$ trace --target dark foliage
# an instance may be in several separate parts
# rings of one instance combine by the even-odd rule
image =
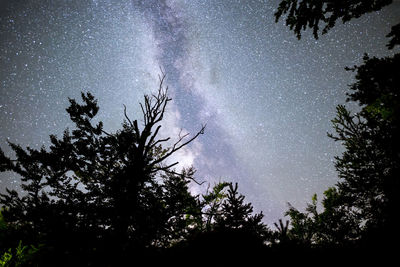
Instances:
[[[56,258],[68,261],[74,265],[91,262],[95,260],[114,261],[114,257],[121,258],[130,251],[139,251],[143,249],[160,247],[178,241],[187,235],[190,227],[194,228],[199,215],[198,200],[188,192],[188,183],[193,180],[194,171],[189,169],[177,174],[172,168],[178,163],[165,163],[169,157],[203,133],[204,127],[196,134],[189,138],[187,134],[179,136],[177,141],[167,148],[162,147],[170,138],[158,139],[158,134],[167,104],[170,100],[163,85],[164,75],[160,80],[160,86],[155,95],[145,96],[145,101],[142,107],[144,124],[141,130],[137,121],[131,121],[127,115],[120,131],[109,133],[103,130],[102,123],[92,124],[99,109],[96,101],[90,93],[82,94],[83,105],[72,99],[67,110],[76,127],[72,131],[66,130],[62,138],[51,135],[51,148],[36,150],[28,147],[24,149],[18,145],[9,143],[15,154],[16,158],[12,160],[1,153],[1,171],[14,171],[21,176],[23,195],[19,195],[16,191],[7,190],[6,194],[1,195],[0,202],[3,207],[4,220],[22,233],[22,240],[29,243],[44,243],[49,253]]]
[[[316,194],[303,213],[291,205],[286,213],[290,220],[275,223],[276,230],[272,231],[262,222],[263,213],[254,214],[252,205],[238,191],[238,185],[224,182],[217,184],[202,195],[193,195],[188,188],[191,182],[197,183],[194,168],[189,168],[177,173],[174,168],[178,163],[169,160],[173,154],[190,143],[204,132],[204,126],[195,135],[180,134],[174,143],[169,138],[159,138],[162,122],[169,99],[164,84],[165,75],[160,77],[160,85],[155,94],[145,96],[142,105],[142,126],[135,120],[131,120],[124,109],[125,120],[118,131],[111,133],[104,130],[102,122],[95,123],[99,108],[93,95],[82,93],[82,104],[71,98],[67,111],[75,126],[73,130],[66,129],[61,138],[51,135],[49,148],[34,149],[9,143],[15,155],[13,159],[0,151],[0,171],[13,171],[21,177],[21,193],[10,190],[0,196],[1,211],[0,216],[0,263],[4,266],[130,266],[144,260],[148,263],[179,264],[201,259],[200,263],[236,263],[240,260],[251,262],[282,260],[286,263],[296,264],[325,259],[350,262],[349,256],[358,264],[380,257],[381,262],[395,255],[400,234],[397,218],[400,201],[400,172],[399,121],[400,55],[385,58],[365,57],[362,65],[346,69],[355,72],[356,82],[351,85],[347,100],[359,103],[360,112],[353,114],[342,105],[337,106],[337,115],[332,121],[336,133],[328,136],[342,143],[345,149],[341,156],[336,157],[335,166],[339,176],[337,184],[325,191],[319,208]],[[339,18],[344,22],[388,5],[393,1],[310,1],[284,0],[276,13],[276,20],[288,12],[287,23],[299,38],[306,27],[313,28],[315,37],[318,37],[319,23],[326,23],[322,33],[327,32]],[[398,44],[399,25],[392,27],[390,49]]]
[[[357,102],[361,108],[360,112],[353,114],[342,105],[337,106],[337,117],[332,121],[336,134],[328,134],[331,138],[342,143],[345,149],[344,153],[336,159],[335,166],[339,176],[339,180],[336,186],[327,190],[322,203],[322,211],[318,212],[316,195],[304,213],[290,206],[287,214],[290,218],[291,228],[278,238],[278,242],[295,246],[323,249],[335,249],[342,247],[360,250],[371,250],[375,255],[378,251],[388,253],[395,250],[400,231],[396,225],[397,210],[400,203],[399,194],[400,186],[399,182],[400,150],[398,139],[399,134],[399,118],[400,58],[398,53],[392,57],[378,58],[365,56],[363,65],[345,69],[355,72],[356,82],[350,86],[347,100]],[[302,31],[311,28],[316,39],[322,26],[322,34],[327,33],[340,18],[344,23],[369,12],[377,11],[393,2],[391,0],[367,1],[283,0],[280,4],[275,16],[277,22],[286,13],[286,24],[300,39]],[[391,39],[387,47],[392,50],[399,42],[399,24],[394,26],[388,35]]]
[[[338,0],[334,1],[326,0],[282,0],[275,14],[276,23],[283,15],[287,15],[285,22],[296,35],[299,40],[301,37],[301,33],[308,28],[312,29],[314,37],[318,39],[320,33],[325,34],[332,28],[335,26],[337,20],[341,19],[343,23],[344,23],[368,13],[380,10],[394,1],[390,0]],[[399,44],[399,24],[392,28],[392,30],[387,37],[391,37],[392,38],[388,45],[391,50],[395,45]],[[320,29],[322,26],[322,32]]]
[[[398,140],[399,133],[399,118],[400,104],[399,93],[400,83],[399,74],[400,54],[390,58],[381,58],[383,59],[365,57],[363,65],[352,68],[353,72],[357,70],[356,81],[351,87],[352,91],[349,95],[349,99],[358,102],[363,109],[357,114],[353,115],[343,106],[338,107],[337,116],[333,121],[337,134],[331,137],[343,143],[346,149],[342,156],[336,159],[336,168],[340,178],[338,188],[347,206],[355,210],[364,226],[363,238],[370,239],[371,244],[389,240],[395,241],[399,236],[399,231],[396,226],[397,208],[400,203],[399,192],[400,186],[400,148]]]
[[[220,229],[239,230],[253,236],[259,239],[259,243],[262,244],[266,237],[262,236],[267,233],[267,228],[262,222],[263,214],[261,213],[253,215],[253,208],[251,203],[244,203],[244,196],[238,193],[238,185],[237,182],[234,186],[230,183],[228,189],[226,199],[222,204],[221,211],[216,218],[216,222],[215,225],[216,229]]]
[[[82,94],[83,105],[70,98],[70,106],[67,110],[76,126],[72,131],[66,130],[62,138],[50,135],[51,147],[37,150],[10,143],[16,158],[12,160],[0,150],[0,171],[13,171],[21,176],[23,194],[8,190],[0,199],[2,208],[0,244],[4,259],[16,265],[31,265],[118,266],[124,263],[130,265],[139,260],[173,262],[176,257],[189,260],[202,254],[218,259],[222,262],[249,259],[278,259],[290,253],[296,261],[318,255],[322,258],[338,254],[349,256],[362,255],[369,251],[390,253],[394,248],[389,245],[400,237],[396,222],[399,199],[399,147],[397,142],[399,113],[398,74],[399,58],[397,54],[392,58],[364,58],[364,64],[347,69],[356,72],[356,82],[352,85],[349,100],[358,102],[362,110],[353,116],[344,106],[337,106],[337,116],[333,121],[336,133],[330,137],[343,143],[345,150],[342,156],[336,158],[336,166],[340,179],[336,186],[325,191],[320,212],[316,194],[304,213],[291,206],[286,214],[291,221],[275,223],[276,231],[270,231],[262,221],[263,213],[254,214],[252,205],[244,201],[244,196],[238,193],[238,184],[219,183],[202,195],[191,195],[188,184],[195,181],[194,170],[190,168],[178,173],[172,168],[177,163],[166,163],[166,159],[203,133],[204,127],[191,138],[181,134],[170,147],[162,147],[170,138],[157,139],[168,99],[162,76],[157,94],[145,97],[143,112],[143,129],[139,129],[138,122],[130,120],[126,113],[122,129],[114,133],[104,131],[101,121],[93,125],[94,118],[99,109],[92,94]],[[236,257],[228,259],[222,255],[231,255]]]
[[[206,263],[205,259],[213,259],[213,263],[226,264],[231,263],[236,264],[244,259],[248,263],[252,260],[259,259],[268,250],[264,242],[270,239],[271,233],[262,220],[263,216],[262,213],[254,214],[252,204],[244,202],[244,196],[238,193],[238,185],[229,183],[219,183],[208,194],[204,195],[203,207],[204,221],[205,225],[202,230],[191,236],[188,239],[174,247],[170,253],[177,258],[184,258],[191,259],[200,255],[205,258],[197,260]],[[232,257],[227,255],[235,255]]]
[[[324,192],[324,198],[322,201],[322,211],[318,213],[317,202],[317,194],[312,197],[312,203],[309,203],[304,214],[289,204],[289,210],[285,213],[290,219],[291,227],[288,232],[286,225],[286,233],[283,240],[280,236],[279,241],[283,241],[291,246],[299,246],[305,248],[323,248],[328,249],[348,247],[352,247],[359,236],[360,230],[359,222],[354,215],[351,209],[344,205],[343,200],[337,189],[333,187]]]
[[[99,108],[95,99],[90,93],[82,94],[82,105],[71,98],[67,111],[76,127],[71,131],[66,129],[61,139],[51,134],[51,147],[37,150],[28,147],[24,149],[17,144],[9,143],[15,154],[15,159],[9,158],[0,150],[0,171],[12,171],[20,175],[22,194],[9,190],[0,196],[2,208],[0,246],[6,258],[20,242],[40,245],[40,251],[34,250],[37,265],[117,266],[142,259],[168,258],[176,252],[189,254],[208,246],[228,247],[240,249],[262,247],[268,231],[261,221],[263,214],[252,215],[252,205],[244,203],[244,196],[238,194],[238,186],[227,183],[218,184],[201,196],[192,195],[189,190],[189,182],[196,182],[194,169],[190,168],[178,173],[173,168],[178,162],[166,162],[169,157],[203,133],[204,127],[192,137],[180,134],[170,146],[163,147],[171,138],[157,138],[166,107],[170,100],[163,84],[165,76],[161,76],[157,93],[146,97],[142,106],[143,126],[139,127],[137,120],[132,121],[124,111],[125,119],[120,130],[114,133],[105,132],[102,122],[93,123]]]
[[[349,100],[358,102],[361,108],[360,112],[353,114],[342,105],[337,106],[337,116],[332,121],[336,134],[328,134],[331,138],[342,143],[345,149],[342,155],[337,157],[335,166],[339,176],[339,180],[336,186],[325,191],[322,203],[322,211],[318,213],[317,204],[316,194],[304,213],[290,206],[286,214],[290,217],[291,228],[277,239],[281,243],[304,248],[331,249],[345,248],[372,251],[379,253],[391,254],[397,248],[396,243],[400,236],[400,232],[397,226],[398,208],[400,204],[400,198],[398,193],[400,189],[400,149],[398,140],[399,132],[399,112],[400,108],[399,93],[400,84],[399,75],[399,69],[400,58],[398,54],[389,58],[371,58],[365,56],[363,65],[347,69],[356,72],[356,82],[350,87]],[[281,233],[283,227],[278,227]]]
[[[394,26],[393,25],[391,31],[386,37],[392,38],[387,45],[388,49],[393,49],[396,45],[400,45],[400,24],[398,24]]]

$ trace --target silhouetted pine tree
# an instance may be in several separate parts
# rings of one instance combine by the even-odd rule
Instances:
[[[202,219],[202,227],[198,227],[188,239],[180,245],[181,256],[185,256],[189,258],[196,257],[200,251],[209,257],[213,257],[213,263],[235,263],[235,259],[240,260],[251,260],[250,255],[256,256],[261,256],[266,248],[265,243],[270,236],[270,232],[268,228],[262,221],[263,213],[254,214],[251,203],[245,203],[244,196],[238,193],[238,185],[230,183],[223,182],[217,184],[210,190],[203,194],[200,200]]]
[[[225,200],[223,202],[221,207],[221,211],[216,218],[216,228],[222,228],[236,230],[242,230],[248,232],[261,237],[265,234],[266,226],[262,223],[263,213],[253,214],[253,208],[251,203],[244,203],[245,196],[244,196],[238,192],[238,184],[236,183],[235,185],[229,184]]]
[[[214,230],[217,235],[220,235],[221,240],[223,240],[223,244],[232,251],[247,252],[254,250],[260,249],[269,236],[269,231],[266,225],[262,222],[263,214],[262,213],[253,214],[253,208],[251,204],[244,201],[245,197],[238,192],[238,187],[237,183],[234,185],[230,182],[225,197],[220,208],[220,212],[215,217],[215,223]]]

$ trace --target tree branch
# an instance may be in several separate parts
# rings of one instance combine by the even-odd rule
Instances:
[[[126,110],[126,106],[127,105],[123,104],[124,108],[124,115],[125,117],[129,123],[131,127],[135,127],[134,126],[132,122],[128,116],[127,115]]]
[[[198,182],[196,179],[189,175],[186,175],[182,173],[178,173],[174,171],[169,170],[169,168],[172,166],[167,166],[167,167],[159,169],[158,170],[164,171],[164,172],[175,175],[182,176],[186,179],[188,179],[194,182],[198,185],[202,185],[207,181]],[[175,165],[179,163],[180,162],[176,162],[176,163],[170,165]]]
[[[203,125],[200,131],[195,134],[197,135],[195,135],[187,141],[179,145],[183,139],[187,136],[187,134],[182,137],[180,137],[178,141],[173,145],[171,149],[167,154],[160,158],[156,160],[151,163],[151,167],[156,166],[154,165],[158,164],[163,161],[174,153],[179,150],[183,147],[187,145],[197,138],[200,134],[204,134],[204,132],[206,125]]]

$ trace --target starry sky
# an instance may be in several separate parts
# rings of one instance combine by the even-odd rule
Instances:
[[[345,24],[340,23],[327,34],[316,41],[308,30],[299,42],[282,20],[275,24],[273,15],[280,1],[276,0],[228,0],[224,1],[202,0],[123,0],[119,1],[105,0],[40,0],[22,1],[0,0],[0,146],[7,154],[12,155],[7,145],[7,140],[36,148],[49,144],[49,134],[61,134],[66,127],[72,127],[65,109],[68,105],[68,97],[79,99],[80,91],[91,91],[98,99],[100,107],[99,117],[109,132],[119,128],[123,119],[123,104],[127,105],[128,115],[134,119],[141,119],[139,103],[145,94],[157,89],[160,69],[166,72],[170,95],[173,99],[168,108],[161,136],[177,137],[181,130],[194,134],[203,124],[207,124],[206,133],[177,154],[173,160],[180,160],[180,167],[193,165],[197,170],[197,180],[207,182],[201,187],[193,186],[192,190],[197,193],[204,192],[206,185],[221,181],[238,182],[240,191],[258,212],[263,211],[266,223],[272,223],[283,217],[288,202],[301,209],[315,192],[319,194],[337,182],[333,157],[341,153],[342,147],[327,137],[327,132],[333,132],[330,120],[334,118],[336,105],[345,103],[347,87],[353,80],[353,73],[344,71],[344,67],[361,63],[364,52],[376,56],[390,55],[385,46],[388,40],[384,37],[400,17],[400,2],[396,1],[379,12],[369,14]],[[0,188],[18,188],[18,178],[9,173],[1,173]],[[347,104],[356,111],[356,105]]]

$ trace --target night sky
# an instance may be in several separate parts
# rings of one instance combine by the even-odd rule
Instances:
[[[315,41],[310,31],[305,32],[300,42],[284,24],[284,19],[275,24],[274,12],[280,1],[227,0],[223,1],[170,0],[158,1],[81,1],[14,1],[0,0],[0,147],[11,156],[6,140],[37,148],[49,144],[49,133],[61,134],[66,127],[73,127],[65,110],[68,105],[68,97],[79,99],[81,91],[90,91],[98,98],[100,109],[99,116],[108,131],[117,131],[123,120],[123,104],[127,105],[129,116],[133,119],[141,119],[139,103],[145,94],[157,90],[160,68],[166,73],[171,98],[162,136],[177,137],[180,129],[194,134],[204,124],[208,124],[205,133],[175,157],[184,166],[195,165],[197,180],[207,182],[201,187],[193,186],[193,192],[204,192],[208,185],[221,181],[238,182],[240,191],[258,212],[263,211],[267,224],[282,218],[288,202],[301,209],[315,192],[319,194],[337,182],[333,157],[341,153],[342,147],[326,136],[333,131],[330,120],[334,118],[336,105],[345,103],[347,87],[353,80],[354,73],[344,71],[345,67],[361,63],[363,54],[368,53],[372,56],[391,55],[385,46],[388,41],[385,37],[400,18],[400,2],[396,1],[379,12],[363,16],[344,25],[340,22],[327,34]],[[10,173],[2,173],[0,187],[3,193],[5,187],[18,188],[18,178]],[[355,110],[356,106],[347,104]]]

